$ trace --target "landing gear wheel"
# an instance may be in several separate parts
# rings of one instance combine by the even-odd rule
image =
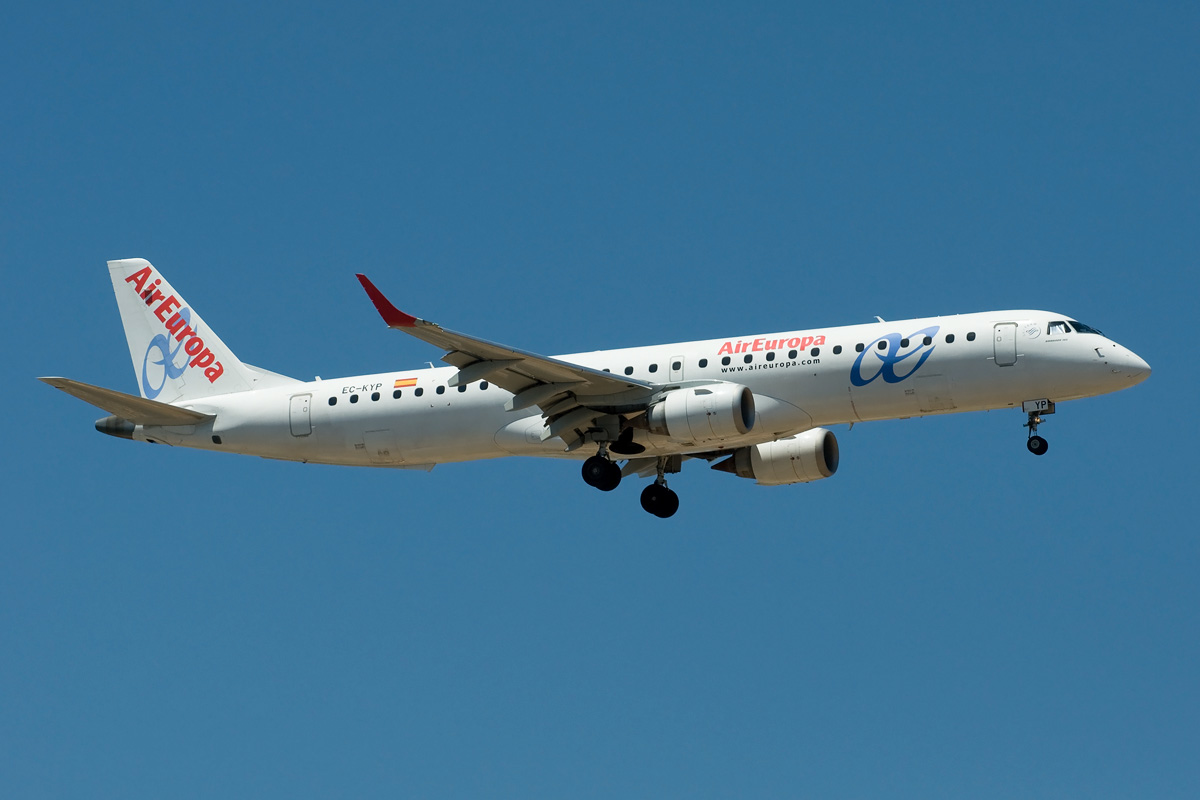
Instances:
[[[612,491],[619,485],[621,478],[621,468],[607,458],[597,455],[589,458],[584,462],[582,469],[582,477],[587,484],[603,491]]]
[[[1030,437],[1027,442],[1027,447],[1030,452],[1036,455],[1044,455],[1047,451],[1048,447],[1048,443],[1043,437],[1034,435]]]
[[[679,499],[676,493],[663,484],[653,483],[645,488],[641,495],[641,504],[644,510],[660,518],[668,518],[675,514],[679,506]]]

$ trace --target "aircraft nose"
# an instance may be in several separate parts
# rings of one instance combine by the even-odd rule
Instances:
[[[1130,378],[1136,383],[1140,383],[1150,376],[1152,369],[1145,360],[1130,351],[1128,355],[1127,363],[1125,369]]]
[[[1144,381],[1151,374],[1151,368],[1146,361],[1128,349],[1119,345],[1115,345],[1116,352],[1110,357],[1110,366],[1115,375],[1134,384]]]

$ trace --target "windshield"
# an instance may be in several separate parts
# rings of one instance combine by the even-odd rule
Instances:
[[[1092,334],[1103,335],[1102,332],[1077,321],[1071,321],[1071,324],[1078,333],[1088,333]]]

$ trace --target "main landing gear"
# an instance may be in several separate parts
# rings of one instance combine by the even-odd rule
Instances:
[[[645,487],[641,495],[640,501],[644,510],[660,518],[668,518],[675,514],[679,507],[679,499],[677,494],[666,485],[665,479],[660,477],[654,482]]]
[[[1038,426],[1044,421],[1041,415],[1047,415],[1055,413],[1054,403],[1048,400],[1036,400],[1023,403],[1023,410],[1028,414],[1028,422],[1023,426],[1029,428],[1029,436],[1027,442],[1027,450],[1036,455],[1044,455],[1048,449],[1048,443],[1044,438],[1036,434]]]
[[[677,494],[666,485],[665,472],[679,472],[679,457],[670,458],[664,457],[657,460],[657,479],[642,491],[640,500],[644,510],[660,518],[667,518],[673,516],[679,508],[679,499]],[[610,459],[607,447],[602,444],[598,453],[585,461],[582,467],[582,477],[587,484],[603,491],[612,491],[619,485],[622,475],[622,469]]]
[[[607,448],[602,444],[599,453],[587,459],[584,463],[582,469],[583,480],[589,485],[606,492],[614,490],[619,484],[621,480],[621,470],[619,466],[608,458]]]

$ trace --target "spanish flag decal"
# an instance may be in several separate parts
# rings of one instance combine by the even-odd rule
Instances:
[[[418,382],[418,378],[406,378],[404,379],[399,379],[395,380],[394,385],[395,389],[411,387],[415,386]]]

